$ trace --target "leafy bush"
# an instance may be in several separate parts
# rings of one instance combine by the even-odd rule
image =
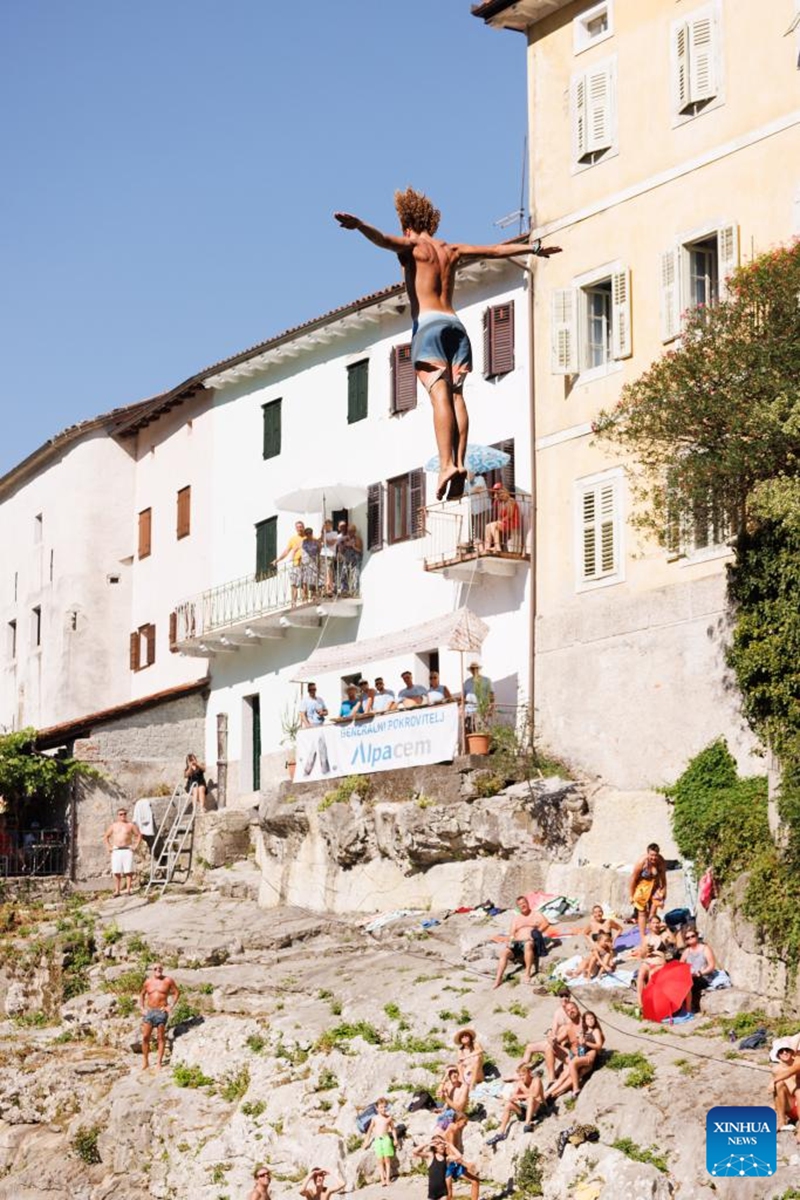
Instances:
[[[257,1054],[262,1052],[267,1044],[266,1039],[262,1034],[250,1034],[247,1038],[245,1043],[248,1049]]]
[[[335,1089],[339,1087],[339,1081],[335,1073],[328,1068],[323,1068],[320,1072],[315,1089],[316,1092]]]
[[[256,1101],[247,1101],[241,1105],[241,1111],[244,1115],[255,1118],[263,1114],[266,1108],[266,1103],[262,1100]]]
[[[625,1086],[637,1088],[647,1086],[655,1080],[655,1069],[648,1059],[640,1052],[625,1053],[613,1050],[609,1055],[606,1065],[613,1070],[625,1070],[630,1071],[625,1080]]]
[[[360,803],[365,801],[368,797],[371,789],[371,777],[363,775],[353,775],[345,778],[331,791],[327,793],[319,804],[318,811],[322,812],[337,803],[349,803],[354,794]]]
[[[174,1027],[190,1021],[201,1015],[200,1009],[190,1003],[185,994],[180,996],[173,1008],[170,1015],[170,1026]]]
[[[103,932],[103,941],[108,945],[112,945],[118,942],[122,937],[122,933],[116,923],[112,922]]]
[[[139,994],[147,976],[146,970],[142,968],[135,968],[122,973],[111,980],[107,980],[104,984],[105,989],[116,994]]]
[[[316,1048],[323,1051],[329,1051],[334,1048],[341,1049],[343,1045],[356,1038],[360,1037],[369,1044],[378,1045],[382,1043],[381,1034],[368,1022],[361,1020],[353,1023],[343,1022],[324,1032],[318,1040]]]
[[[198,1065],[191,1066],[182,1063],[176,1065],[173,1069],[173,1079],[177,1087],[198,1088],[214,1085],[215,1081],[212,1077],[206,1076]]]
[[[410,1034],[404,1038],[398,1036],[390,1043],[384,1045],[385,1050],[403,1052],[407,1054],[429,1054],[445,1049],[445,1043],[434,1035],[420,1036]]]
[[[538,1197],[543,1195],[543,1171],[539,1149],[535,1147],[527,1147],[520,1157],[514,1178],[515,1194],[525,1200],[531,1197]]]
[[[222,1099],[230,1103],[234,1102],[246,1094],[250,1083],[250,1075],[248,1067],[244,1065],[237,1072],[233,1072],[223,1077],[218,1086],[218,1092]]]
[[[128,1017],[132,1015],[136,1009],[136,1001],[131,995],[125,995],[119,997],[117,1001],[117,1012],[120,1017]]]
[[[357,1134],[352,1134],[348,1136],[346,1144],[346,1150],[348,1154],[353,1154],[362,1147],[364,1141],[363,1137]]]
[[[504,1030],[501,1036],[501,1039],[504,1051],[512,1058],[519,1059],[524,1055],[525,1047],[514,1030]]]
[[[79,1127],[74,1136],[71,1143],[73,1149],[80,1159],[88,1165],[96,1165],[102,1161],[97,1144],[101,1129],[97,1124],[89,1127],[83,1126]]]
[[[666,1173],[668,1169],[666,1152],[658,1154],[657,1147],[652,1146],[648,1149],[643,1148],[629,1138],[620,1138],[612,1143],[612,1147],[623,1153],[633,1161],[645,1163],[653,1166],[661,1172]]]

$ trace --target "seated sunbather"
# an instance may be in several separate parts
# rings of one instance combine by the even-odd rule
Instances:
[[[578,1034],[571,1030],[570,1037],[571,1041],[570,1054],[558,1079],[547,1089],[546,1096],[551,1099],[572,1091],[575,1095],[579,1091],[584,1078],[590,1074],[596,1063],[598,1055],[604,1044],[604,1035],[594,1012],[585,1011],[582,1015]]]
[[[523,1132],[531,1132],[533,1128],[533,1118],[544,1102],[544,1090],[541,1079],[534,1075],[529,1064],[522,1062],[515,1074],[506,1081],[513,1082],[514,1086],[504,1107],[500,1127],[497,1133],[487,1139],[486,1145],[494,1145],[508,1136],[508,1128],[514,1115],[525,1121]]]
[[[589,953],[578,965],[566,972],[567,977],[573,978],[583,975],[592,978],[606,974],[614,973],[615,957],[611,932],[601,931],[591,935],[592,943],[592,948]]]

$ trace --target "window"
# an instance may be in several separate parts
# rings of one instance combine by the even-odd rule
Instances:
[[[32,609],[31,632],[31,643],[34,648],[40,647],[42,640],[42,615],[40,606],[36,606]]]
[[[577,481],[576,488],[577,515],[576,532],[577,590],[597,585],[620,582],[622,578],[621,515],[622,485],[622,471],[617,468],[601,475]]]
[[[348,425],[367,418],[368,409],[368,376],[369,360],[363,360],[348,366]]]
[[[277,456],[281,453],[282,411],[282,400],[278,399],[262,405],[263,423],[263,446],[262,455],[265,460]]]
[[[513,371],[514,367],[514,302],[487,308],[483,315],[483,373],[485,378],[494,378]]]
[[[419,469],[387,481],[387,542],[391,544],[419,537],[424,533],[423,521],[424,501],[424,471]]]
[[[492,444],[492,448],[503,451],[510,456],[509,462],[501,468],[485,472],[484,477],[488,491],[497,483],[500,483],[512,493],[515,491],[515,440],[511,438]]]
[[[140,627],[130,635],[130,670],[138,671],[150,666],[155,662],[155,650],[156,626],[148,623]]]
[[[176,537],[179,539],[189,536],[191,524],[191,487],[187,486],[178,490],[177,495],[176,530]]]
[[[571,117],[573,170],[579,170],[592,165],[616,150],[616,59],[599,64],[587,71],[573,77],[571,83]]]
[[[367,492],[368,509],[367,518],[367,550],[372,551],[380,550],[383,546],[383,484],[377,483],[369,485]]]
[[[574,53],[578,54],[589,47],[607,39],[613,34],[613,0],[605,0],[605,2],[596,4],[575,18],[573,22]]]
[[[671,557],[700,557],[726,549],[737,523],[734,506],[710,492],[705,500],[693,502],[690,513],[678,509],[675,487],[667,484],[667,520],[666,543]]]
[[[140,560],[151,555],[152,508],[146,508],[139,513],[138,520],[138,556]]]
[[[7,630],[7,655],[10,660],[15,660],[17,655],[17,623],[15,619],[8,623]]]
[[[34,518],[34,544],[41,544],[43,536],[43,514],[39,513]]]
[[[411,344],[407,343],[393,347],[390,354],[391,368],[391,414],[397,414],[409,411],[415,408],[417,403],[416,384],[416,376],[411,357]]]
[[[274,516],[256,524],[256,555],[255,576],[257,580],[269,577],[276,573],[274,562],[277,556],[277,517]]]
[[[614,362],[630,356],[632,352],[630,286],[630,272],[626,267],[614,270],[604,269],[581,278],[574,287],[553,291],[551,305],[551,369],[553,373],[566,375],[606,368]]]
[[[699,10],[689,18],[675,22],[672,27],[672,60],[673,102],[677,123],[695,116],[721,95],[721,73],[720,40],[717,7],[715,3]]]
[[[661,334],[663,342],[671,341],[681,333],[682,314],[688,309],[713,304],[727,296],[727,277],[739,263],[739,234],[737,225],[726,225],[695,237],[688,238],[663,253],[661,260]]]

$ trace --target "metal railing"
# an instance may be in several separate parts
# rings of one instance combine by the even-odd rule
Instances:
[[[360,563],[324,559],[312,568],[284,566],[259,576],[253,574],[218,586],[180,603],[176,609],[176,643],[200,638],[250,620],[287,610],[298,605],[348,597],[358,597],[360,593]]]
[[[484,557],[499,553],[502,557],[525,559],[529,556],[532,536],[531,498],[528,493],[517,491],[513,497],[513,508],[502,510],[484,494],[478,499],[466,497],[460,500],[440,502],[426,507],[425,540],[423,551],[424,564],[427,569],[441,567],[472,559]]]

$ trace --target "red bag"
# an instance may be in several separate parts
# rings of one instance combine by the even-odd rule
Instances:
[[[699,902],[707,911],[712,901],[717,897],[718,893],[717,886],[714,877],[712,868],[708,868],[704,873],[699,882],[698,891],[698,896]]]

